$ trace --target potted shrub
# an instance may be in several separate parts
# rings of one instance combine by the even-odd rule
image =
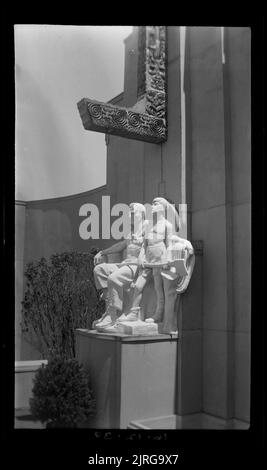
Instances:
[[[91,249],[90,253],[82,253],[73,251],[54,254],[48,260],[44,258],[34,262],[28,263],[25,271],[26,285],[24,297],[22,304],[22,329],[25,339],[39,351],[42,357],[47,359],[51,356],[58,355],[71,358],[75,356],[75,328],[90,329],[93,321],[104,313],[105,304],[95,286],[93,275],[94,264],[93,259],[97,249]]]
[[[37,372],[35,378],[32,392],[33,396],[30,400],[30,409],[33,417],[43,423],[48,427],[63,428],[61,427],[73,428],[86,421],[93,416],[95,408],[95,401],[93,398],[88,376],[75,359],[71,358],[53,357],[46,366],[41,367]]]

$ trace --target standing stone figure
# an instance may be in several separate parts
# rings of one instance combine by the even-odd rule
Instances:
[[[127,238],[102,251],[97,254],[94,259],[95,264],[94,273],[96,288],[103,290],[103,296],[106,301],[106,310],[101,319],[97,320],[93,323],[93,328],[100,330],[105,330],[109,331],[116,330],[116,324],[119,316],[121,315],[123,307],[123,293],[125,288],[130,287],[137,273],[140,253],[143,245],[144,235],[144,230],[145,208],[142,204],[136,203],[130,203],[131,230]],[[126,259],[121,263],[102,263],[103,256],[116,253],[122,253],[126,248]]]
[[[164,313],[165,296],[164,295],[164,283],[161,274],[162,269],[165,263],[167,269],[167,249],[171,241],[171,237],[175,231],[175,226],[178,225],[178,215],[169,202],[165,198],[157,197],[152,201],[152,221],[146,221],[145,232],[144,251],[143,268],[140,269],[138,277],[136,281],[131,312],[136,312],[139,308],[143,291],[149,277],[152,275],[154,280],[154,286],[157,300],[156,311],[152,318],[158,323],[162,321],[162,317]],[[171,213],[170,222],[166,217]]]
[[[156,323],[162,323],[161,329],[162,333],[173,333],[177,332],[177,317],[176,300],[180,304],[180,295],[186,290],[192,275],[195,259],[194,253],[192,245],[189,241],[178,236],[177,232],[179,229],[179,217],[174,205],[170,204],[166,199],[159,197],[153,200],[152,207],[152,224],[146,225],[144,247],[144,256],[137,280],[136,279],[131,313],[137,314],[142,296],[143,290],[147,282],[148,278],[152,275],[154,279],[154,285],[157,301],[156,310],[152,318]],[[176,273],[172,263],[173,261],[183,259],[187,273],[183,276]]]

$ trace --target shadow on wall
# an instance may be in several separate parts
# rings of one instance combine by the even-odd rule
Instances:
[[[30,209],[27,211],[26,242],[26,262],[35,259],[35,260],[42,257],[48,257],[52,254],[70,250],[72,249],[72,243],[74,227],[73,228],[69,215],[57,209],[48,210],[38,209]]]
[[[86,216],[80,216],[79,213],[81,206],[89,202],[95,204],[100,210],[102,197],[106,192],[106,185],[96,189],[76,195],[46,200],[27,202],[26,207],[25,246],[25,252],[24,257],[25,263],[41,258],[42,256],[47,257],[55,253],[75,250],[81,252],[88,252],[92,247],[104,248],[113,242],[109,240],[95,239],[84,239],[80,237],[79,226]],[[99,230],[101,235],[101,219]]]

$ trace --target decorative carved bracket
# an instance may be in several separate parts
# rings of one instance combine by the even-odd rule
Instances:
[[[194,252],[196,256],[203,256],[203,241],[201,240],[192,240],[192,244],[194,249]]]
[[[139,51],[138,70],[138,98],[142,100],[142,105],[144,112],[135,111],[135,107],[129,108],[115,106],[109,103],[104,103],[84,98],[77,104],[84,128],[88,130],[121,136],[122,137],[154,143],[160,143],[167,140],[167,109],[166,50],[167,46],[166,41],[166,26],[141,26],[139,29],[139,36],[138,47]]]

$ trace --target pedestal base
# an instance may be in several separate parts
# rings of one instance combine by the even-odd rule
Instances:
[[[119,324],[118,325],[118,332],[121,333],[128,335],[140,335],[144,336],[149,335],[158,335],[158,327],[157,323],[152,322],[154,323],[138,322],[124,321],[123,323]]]
[[[112,326],[96,327],[96,331],[100,333],[112,334],[117,333],[125,335],[140,335],[144,336],[157,335],[159,334],[158,328],[158,324],[153,322],[149,323],[141,321],[125,321]]]
[[[131,421],[136,420],[156,417],[160,415],[169,415],[175,413],[175,407],[177,391],[177,345],[178,335],[173,336],[167,335],[130,336],[118,333],[110,334],[100,333],[93,330],[84,330],[78,329],[76,333],[76,357],[89,373],[97,408],[95,420],[87,427],[113,429],[126,429]]]

